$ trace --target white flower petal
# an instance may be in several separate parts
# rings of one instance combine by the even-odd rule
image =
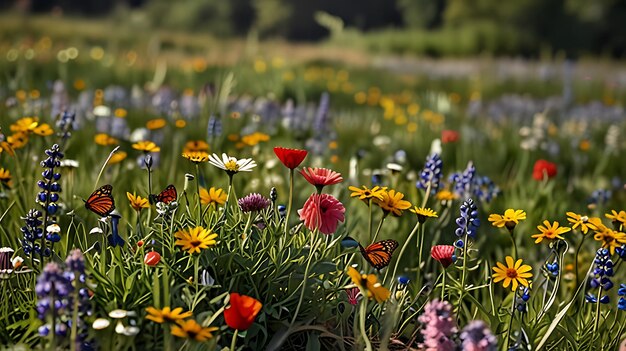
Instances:
[[[125,318],[128,314],[129,313],[125,310],[120,309],[116,309],[109,312],[109,317],[116,319],[118,319]]]
[[[92,328],[96,330],[101,330],[106,328],[110,325],[110,321],[107,319],[103,318],[99,318],[95,320],[92,325]]]

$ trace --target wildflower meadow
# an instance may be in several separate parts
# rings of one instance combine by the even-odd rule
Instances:
[[[625,118],[622,83],[607,88],[604,100],[573,77],[566,92],[543,91],[537,95],[483,89],[503,82],[442,80],[426,84],[405,79],[392,72],[333,63],[291,63],[286,58],[259,55],[227,66],[213,66],[199,59],[173,67],[130,52],[105,52],[101,46],[73,47],[44,38],[12,49],[1,61],[0,100],[0,341],[3,349],[20,350],[507,350],[616,350],[626,335],[626,274],[620,265],[626,259]]]

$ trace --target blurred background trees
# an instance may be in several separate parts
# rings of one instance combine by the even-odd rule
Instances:
[[[282,38],[295,41],[317,41],[329,38],[329,30],[318,23],[315,14],[321,11],[340,18],[351,38],[343,42],[374,50],[437,56],[459,56],[483,54],[537,57],[547,50],[551,52],[562,52],[571,57],[586,55],[622,57],[626,52],[626,2],[622,0],[520,0],[512,1],[490,0],[371,0],[349,1],[323,0],[175,0],[94,0],[90,1],[66,0],[35,1],[30,0],[0,0],[0,8],[3,12],[19,10],[27,14],[62,14],[66,16],[104,17],[119,13],[142,14],[153,28],[211,34],[218,37],[241,37],[254,30],[261,38]]]

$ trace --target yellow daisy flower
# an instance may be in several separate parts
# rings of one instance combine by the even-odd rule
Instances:
[[[548,220],[544,220],[543,225],[536,226],[541,233],[535,234],[530,237],[536,238],[535,243],[540,243],[544,239],[552,240],[555,239],[559,239],[563,240],[564,238],[560,235],[570,231],[572,229],[569,227],[560,227],[558,222],[554,221],[552,226]]]
[[[209,159],[209,155],[207,152],[203,151],[194,151],[187,153],[183,153],[182,156],[187,159],[196,164],[207,162]]]
[[[360,200],[363,200],[367,205],[370,199],[374,199],[383,200],[383,193],[386,191],[387,187],[383,187],[375,186],[370,189],[365,186],[363,186],[360,188],[353,186],[349,186],[348,190],[352,191],[350,197],[356,197]]]
[[[492,276],[494,284],[503,280],[502,286],[506,288],[511,284],[511,290],[515,291],[518,285],[528,286],[528,278],[532,277],[532,267],[526,264],[522,265],[522,258],[514,262],[513,257],[507,256],[505,260],[506,262],[506,266],[500,262],[496,263],[496,267],[492,268],[494,272]]]
[[[367,274],[360,274],[354,267],[348,267],[348,274],[355,285],[357,285],[364,295],[371,299],[372,298],[379,302],[383,302],[390,298],[390,291],[379,283],[376,276],[373,274],[365,275]]]
[[[215,246],[217,242],[216,243],[217,234],[210,232],[212,231],[199,226],[197,227],[179,231],[174,234],[176,239],[175,245],[180,246],[183,251],[187,251],[189,254],[200,253],[202,249],[206,249]]]
[[[145,153],[156,152],[160,152],[160,147],[155,144],[154,142],[150,141],[142,141],[132,144],[133,149],[134,149],[145,152]]]
[[[145,318],[160,324],[165,323],[175,323],[191,316],[193,312],[189,311],[182,313],[182,308],[180,307],[173,309],[173,310],[169,307],[165,307],[162,309],[158,309],[153,307],[149,307],[145,310],[149,313]]]
[[[147,129],[151,130],[155,130],[163,128],[166,124],[166,120],[162,118],[156,118],[158,119],[154,119],[147,121],[146,126]]]
[[[116,138],[112,137],[105,133],[99,133],[94,136],[94,142],[99,145],[104,146],[109,146],[118,144],[118,140]]]
[[[203,151],[208,152],[209,148],[209,144],[202,140],[192,140],[190,141],[189,141],[185,144],[183,153],[188,153],[196,151]]]
[[[205,188],[200,188],[200,200],[203,205],[209,205],[214,206],[223,205],[226,203],[227,195],[222,188],[218,188],[212,187],[208,190]]]
[[[572,225],[572,229],[575,229],[580,226],[580,229],[583,234],[587,234],[589,229],[594,230],[599,230],[603,226],[600,218],[596,217],[589,217],[571,212],[567,212],[568,220]]]
[[[442,202],[452,201],[458,198],[458,196],[452,192],[448,190],[442,190],[438,192],[437,193],[435,196],[436,199]]]
[[[191,320],[181,321],[177,325],[173,326],[171,330],[171,334],[181,338],[194,340],[199,342],[203,342],[209,340],[213,338],[212,332],[219,329],[216,327],[203,327],[194,320],[190,319]]]
[[[425,208],[416,206],[413,207],[415,208],[410,209],[410,211],[416,214],[418,218],[419,223],[423,223],[429,218],[437,218],[438,216],[436,212],[429,208]]]
[[[513,291],[517,290],[518,284],[527,287],[530,285],[527,279],[532,277],[532,267],[528,265],[522,265],[523,259],[518,259],[515,263],[513,257],[509,256],[505,257],[506,267],[502,262],[497,262],[496,267],[492,267],[494,274],[492,275],[494,283],[497,283],[503,280],[503,287],[507,288],[510,284]]]
[[[121,162],[127,157],[127,153],[123,151],[118,151],[112,155],[108,162],[108,164],[116,164]]]
[[[141,211],[141,209],[145,208],[149,208],[150,206],[148,199],[137,196],[133,193],[127,192],[126,194],[132,208],[137,211]]]
[[[503,215],[495,214],[490,214],[488,221],[492,223],[493,226],[501,228],[506,226],[509,231],[513,230],[518,223],[519,225],[519,221],[526,219],[526,214],[524,210],[519,210],[507,209]]]
[[[602,247],[610,250],[612,256],[615,252],[615,248],[623,246],[621,245],[626,244],[626,234],[624,233],[613,230],[605,226],[603,226],[597,230],[594,235],[594,240],[602,242]]]
[[[411,203],[403,199],[405,194],[396,191],[392,189],[392,190],[383,192],[383,199],[381,200],[375,199],[374,202],[387,214],[391,213],[392,215],[397,217],[401,216],[403,211],[411,207]]]
[[[9,170],[8,169],[0,168],[0,184],[9,188],[12,187],[12,175],[11,175]]]
[[[611,210],[611,214],[607,213],[606,212],[605,217],[611,220],[614,224],[618,223],[622,226],[626,226],[626,211],[621,210],[618,214],[618,212],[614,210]]]

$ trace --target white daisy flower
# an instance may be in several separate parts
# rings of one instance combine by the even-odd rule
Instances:
[[[255,161],[250,158],[240,159],[230,156],[229,157],[226,153],[222,153],[221,160],[218,154],[213,153],[209,158],[209,163],[217,167],[226,171],[230,176],[239,172],[248,172],[252,170],[257,165]]]

